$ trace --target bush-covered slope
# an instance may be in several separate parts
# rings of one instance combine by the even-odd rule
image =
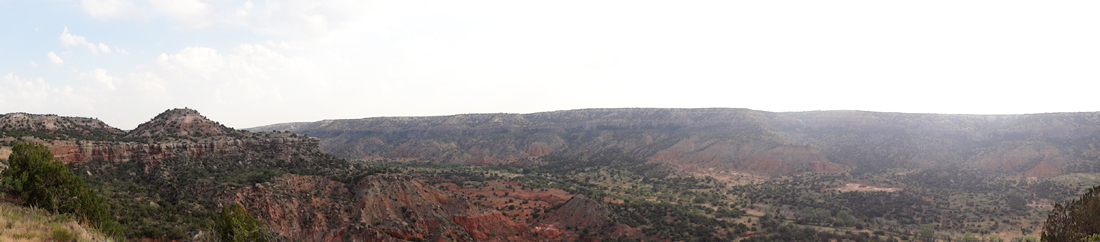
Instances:
[[[1003,173],[1042,177],[1074,172],[1100,171],[1100,113],[1063,113],[1012,115],[959,115],[888,113],[855,111],[823,111],[778,113],[741,109],[586,109],[526,114],[470,114],[428,117],[386,117],[269,125],[250,129],[290,131],[320,138],[322,150],[341,157],[360,160],[411,160],[489,164],[528,164],[548,155],[582,159],[605,150],[620,149],[633,156],[676,165],[686,170],[746,171],[761,174],[788,174],[807,171],[876,171],[892,168],[915,168],[957,165],[993,173]]]

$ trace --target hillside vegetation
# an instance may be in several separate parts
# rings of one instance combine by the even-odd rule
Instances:
[[[541,199],[554,198],[554,188],[603,202],[616,220],[657,238],[685,237],[706,240],[736,239],[756,233],[765,240],[792,240],[791,235],[873,241],[914,239],[923,228],[930,227],[933,239],[975,237],[1012,239],[1036,237],[1051,203],[1066,201],[1100,181],[1095,172],[1100,171],[1100,113],[1063,113],[1016,115],[953,115],[834,111],[776,113],[742,109],[586,109],[527,114],[471,114],[429,117],[387,117],[270,125],[250,129],[289,131],[321,138],[320,147],[330,154],[378,166],[392,161],[396,167],[417,166],[409,172],[424,172],[430,181],[442,182],[442,188],[478,197],[477,202],[502,209],[508,215],[521,219],[534,219],[542,204],[513,198],[512,193]],[[461,168],[433,163],[463,163],[481,165]],[[498,191],[503,186],[516,190],[507,195]],[[651,203],[664,209],[636,207]],[[640,211],[661,211],[653,215]]]
[[[107,236],[88,225],[82,223],[70,216],[53,214],[45,210],[21,206],[6,202],[0,202],[0,241],[22,242],[39,241],[78,241],[82,242],[101,241],[111,241],[111,237]]]
[[[1096,172],[1100,123],[1095,113],[1012,115],[940,115],[838,111],[775,113],[741,109],[591,109],[528,114],[477,114],[436,117],[378,118],[275,125],[244,131],[226,127],[187,109],[168,110],[132,131],[120,131],[93,119],[17,113],[0,115],[0,135],[0,155],[12,154],[14,144],[29,142],[46,146],[55,158],[104,198],[108,213],[118,221],[126,238],[145,240],[205,241],[218,237],[280,241],[804,241],[1023,241],[1039,237],[1054,203],[1065,203],[1100,183]],[[227,220],[245,221],[234,230],[216,229]]]
[[[587,109],[525,114],[470,114],[428,117],[389,117],[280,124],[251,128],[257,131],[289,131],[320,138],[322,149],[331,154],[348,159],[368,161],[421,160],[483,164],[505,164],[528,165],[545,156],[565,157],[583,160],[604,150],[617,149],[637,158],[672,164],[684,170],[718,176],[722,173],[735,171],[769,175],[786,175],[804,172],[834,172],[852,170],[856,172],[880,172],[895,168],[923,168],[955,165],[985,173],[1007,174],[1031,177],[1047,177],[1076,172],[1099,172],[1100,165],[1100,113],[1062,113],[1015,115],[955,115],[836,111],[778,113],[741,109]]]

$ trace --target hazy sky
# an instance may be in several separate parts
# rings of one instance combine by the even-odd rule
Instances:
[[[30,1],[0,0],[0,112],[47,113],[98,118],[121,129],[130,129],[169,108],[190,107],[230,127],[243,128],[282,122],[381,116],[446,115],[462,113],[522,113],[583,108],[640,107],[736,107],[772,111],[851,109],[877,111],[994,114],[1100,110],[1100,1],[882,1],[491,1],[342,1],[132,0]]]

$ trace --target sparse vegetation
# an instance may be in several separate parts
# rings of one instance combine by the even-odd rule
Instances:
[[[1091,145],[1100,143],[1096,138],[1071,136],[1056,139],[1030,140],[1038,135],[1022,127],[1046,124],[1044,119],[1079,124],[1093,121],[1045,115],[1004,118],[949,117],[928,126],[906,127],[928,117],[903,114],[870,114],[887,125],[839,125],[815,121],[820,112],[778,114],[746,110],[697,110],[688,112],[644,109],[637,112],[602,110],[529,115],[525,122],[546,125],[528,129],[513,123],[485,127],[494,115],[472,115],[443,118],[414,118],[407,122],[390,122],[386,119],[366,119],[371,130],[350,132],[318,130],[309,131],[346,140],[326,144],[344,157],[373,157],[390,163],[353,163],[315,150],[270,143],[254,146],[243,152],[186,152],[155,159],[141,157],[125,160],[92,159],[70,165],[75,174],[59,163],[44,162],[35,169],[12,168],[3,175],[9,189],[61,216],[93,221],[102,215],[87,202],[100,200],[104,212],[119,220],[127,237],[167,240],[189,240],[201,232],[233,223],[220,238],[245,238],[264,226],[237,206],[220,206],[221,192],[255,188],[273,189],[273,179],[292,174],[317,176],[341,182],[338,189],[355,190],[355,182],[376,173],[405,172],[434,187],[466,199],[480,209],[494,209],[521,226],[550,221],[569,198],[580,194],[596,202],[610,220],[641,234],[638,240],[729,241],[1035,241],[1039,226],[1045,239],[1051,220],[1041,224],[1047,204],[1068,200],[1099,181],[1097,174],[1055,174],[1045,161],[1065,158],[1035,157],[997,169],[978,168],[974,157],[1008,151],[1027,157],[1033,149],[1064,148],[1060,155],[1071,158],[1063,169],[1100,167]],[[180,129],[180,122],[157,116],[142,133],[147,138],[132,140],[115,132],[23,129],[40,124],[20,123],[17,129],[0,129],[2,142],[42,139],[196,143],[234,139],[286,139],[300,136],[289,132],[253,133],[232,130],[213,122],[202,122],[207,129]],[[802,158],[767,154],[789,152],[775,147],[798,149],[789,153],[805,152],[818,162],[821,156],[849,167],[831,172],[813,173],[806,167],[790,166],[767,176],[744,171],[777,163],[739,163],[755,155],[786,162]],[[63,222],[33,231],[0,231],[0,235],[24,238],[67,240],[81,231]],[[611,226],[578,226],[560,227],[566,240],[599,240],[614,231]],[[423,220],[402,206],[396,215],[405,221],[374,219],[357,224],[358,229],[397,228]],[[25,188],[47,183],[66,188],[47,192],[66,199],[40,199]],[[659,160],[653,157],[661,150],[699,155],[691,162]],[[306,201],[319,193],[308,191],[292,194],[264,193]],[[447,162],[482,159],[486,164],[507,160],[504,165],[470,165]],[[889,189],[834,189],[847,184],[858,184]],[[36,180],[20,174],[30,172],[59,174]],[[1072,238],[1097,239],[1096,231],[1080,231]],[[1070,211],[1069,207],[1083,208],[1074,202],[1056,205],[1054,211]],[[105,199],[75,199],[90,192],[102,194]],[[709,148],[723,146],[734,153],[706,153]],[[347,214],[349,209],[337,206],[332,214]],[[406,233],[401,238],[413,240],[427,239]],[[681,120],[686,116],[697,119],[681,123],[666,120]],[[432,129],[445,122],[463,124]],[[664,119],[634,119],[654,114]],[[371,145],[356,143],[369,136]],[[97,225],[99,230],[110,231],[110,226]],[[95,189],[77,186],[85,181]],[[1048,174],[1029,178],[1025,173]],[[1063,212],[1058,219],[1077,212]],[[13,167],[24,160],[12,160]]]

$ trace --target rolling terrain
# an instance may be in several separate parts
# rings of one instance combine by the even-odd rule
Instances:
[[[525,114],[471,114],[429,117],[388,117],[279,124],[249,129],[293,132],[320,138],[320,148],[333,155],[366,163],[391,162],[406,164],[474,164],[471,169],[490,170],[492,176],[450,175],[444,187],[462,193],[477,188],[499,189],[495,184],[521,181],[518,186],[538,189],[557,188],[601,201],[620,216],[616,219],[658,238],[739,239],[745,236],[785,240],[782,231],[800,230],[804,236],[861,240],[911,239],[923,225],[932,225],[940,236],[959,237],[969,234],[1005,238],[1035,236],[1050,204],[1063,201],[1100,182],[1096,173],[1100,168],[1100,113],[1061,113],[1014,115],[955,115],[836,111],[776,113],[743,109],[587,109]],[[483,203],[499,207],[517,206],[516,216],[523,217],[537,210],[486,196]],[[662,221],[651,216],[632,220],[629,215],[656,211],[669,219]],[[437,174],[442,167],[408,171]],[[812,235],[803,228],[814,228]]]
[[[14,142],[33,142],[47,145],[57,158],[110,201],[111,212],[127,230],[127,237],[146,240],[194,240],[210,234],[209,227],[217,211],[230,204],[240,204],[253,216],[261,220],[277,238],[310,241],[404,241],[408,240],[461,241],[539,240],[524,224],[515,222],[495,209],[472,205],[466,198],[443,192],[417,178],[395,170],[352,164],[319,151],[317,139],[290,133],[256,133],[232,129],[207,119],[194,110],[173,108],[130,131],[121,131],[93,119],[17,113],[0,115],[0,150],[6,159]]]
[[[277,240],[330,241],[791,241],[801,240],[908,241],[931,232],[939,240],[962,240],[974,236],[992,240],[1036,236],[1051,203],[1064,201],[1100,183],[1100,113],[1065,113],[1018,115],[951,115],[832,111],[776,113],[742,109],[589,109],[526,114],[471,114],[431,117],[395,117],[280,124],[241,130],[229,128],[188,109],[172,109],[127,132],[90,118],[14,113],[0,115],[0,157],[7,157],[14,142],[45,143],[55,156],[110,201],[111,211],[126,228],[128,238],[147,240],[195,240],[207,238],[217,210],[232,204],[241,204],[250,215],[262,221]]]
[[[1049,177],[1068,173],[1100,171],[1100,113],[1063,113],[1012,115],[954,115],[891,113],[852,111],[823,111],[779,113],[742,109],[587,109],[525,114],[470,114],[428,117],[388,117],[279,124],[250,128],[255,131],[288,131],[321,138],[321,150],[343,158],[367,161],[413,160],[481,164],[534,164],[541,157],[565,157],[582,160],[605,150],[621,150],[635,157],[674,165],[684,170],[704,174],[739,172],[766,175],[787,175],[806,172],[878,171],[891,168],[921,168],[955,165],[984,172],[1032,177]]]

